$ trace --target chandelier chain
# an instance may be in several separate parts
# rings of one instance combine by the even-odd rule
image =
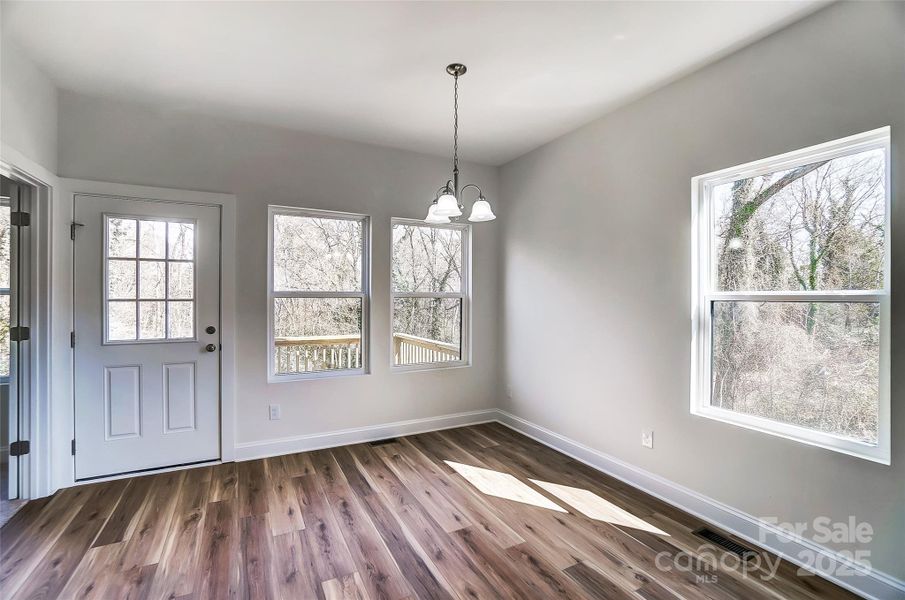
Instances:
[[[458,75],[455,75],[454,80],[455,80],[454,85],[454,157],[453,166],[454,172],[458,172]]]

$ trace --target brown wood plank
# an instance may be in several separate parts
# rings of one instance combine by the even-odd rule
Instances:
[[[584,562],[580,562],[568,568],[564,572],[577,583],[589,597],[602,600],[632,600],[635,596],[620,587],[602,573]]]
[[[265,473],[263,460],[241,462],[237,464],[239,509],[239,516],[243,517],[268,513],[267,492],[267,485],[265,481]]]
[[[311,453],[312,462],[322,484],[328,502],[341,527],[341,530],[369,597],[391,600],[399,600],[411,594],[412,591],[381,538],[379,533],[349,486],[333,456],[329,451],[320,451]]]
[[[145,476],[131,479],[128,484],[119,503],[95,541],[93,546],[101,546],[121,542],[129,537],[134,524],[139,518],[141,514],[141,508],[147,500],[148,493],[154,480],[154,476]]]
[[[241,542],[240,541],[241,554],[240,563],[243,567],[240,571],[241,587],[245,598],[254,599],[271,599],[275,597],[269,571],[269,564],[272,559],[272,541],[271,530],[267,520],[268,515],[258,516],[254,515],[242,519]]]
[[[199,562],[195,591],[199,600],[215,600],[237,597],[239,592],[239,569],[237,563],[239,552],[239,520],[236,498],[209,503],[206,507]]]
[[[16,543],[8,547],[4,546],[0,561],[0,589],[11,596],[19,588],[37,567],[59,537],[81,509],[87,497],[92,494],[90,486],[79,486],[58,491],[27,527]]]
[[[274,537],[270,572],[276,597],[281,598],[313,598],[318,596],[319,582],[314,580],[314,571],[309,568],[305,557],[299,532],[291,532]]]
[[[319,583],[325,581],[338,578],[355,572],[356,568],[336,520],[326,501],[316,475],[307,475],[293,478],[306,528],[300,533],[309,563],[314,572]]]
[[[367,446],[360,445],[350,447],[350,451],[362,467],[373,488],[378,489],[387,500],[391,498],[398,519],[403,525],[409,537],[416,541],[428,559],[443,576],[451,587],[462,597],[492,598],[500,596],[492,585],[480,572],[469,557],[462,552],[416,499],[412,493],[393,473],[386,465],[373,454]]]
[[[291,478],[313,474],[314,470],[309,453],[297,453],[279,457],[282,461],[287,476]]]
[[[326,600],[366,600],[367,596],[360,576],[357,572],[340,578],[326,581],[322,583],[323,590]]]
[[[542,597],[543,591],[527,576],[521,570],[516,562],[504,549],[500,548],[488,540],[488,536],[475,528],[465,528],[454,532],[453,538],[468,555],[472,557],[478,567],[495,586],[502,596],[516,600],[524,598]]]
[[[155,476],[133,533],[127,540],[126,550],[123,560],[125,571],[140,567],[158,563],[161,557],[173,517],[182,482],[185,476],[185,470],[160,474]]]
[[[706,545],[692,533],[702,521],[495,423],[405,437],[383,446],[360,445],[78,486],[28,504],[0,532],[0,585],[6,598],[202,600],[236,598],[412,600],[430,598],[610,598],[616,600],[811,600],[855,598],[852,594],[819,577],[800,577],[795,566],[781,560],[774,578],[764,579],[766,568],[748,572],[736,565],[684,570],[659,568],[657,558],[700,554]],[[498,472],[457,471],[446,460]]]
[[[435,487],[412,465],[402,456],[402,455],[394,453],[383,458],[384,462],[430,515],[447,533],[473,525],[471,521]]]
[[[405,454],[425,477],[430,478],[438,489],[456,506],[469,517],[473,524],[480,527],[499,547],[506,548],[526,542],[513,528],[508,525],[503,517],[488,504],[486,497],[476,490],[455,473],[440,457],[432,452],[431,448],[407,437],[404,441],[409,450]],[[448,473],[444,468],[452,472]]]
[[[175,506],[175,510],[160,561],[157,567],[150,593],[152,598],[174,598],[191,594],[194,590],[203,525],[204,511],[210,493],[213,470],[210,466],[186,471]]]
[[[73,574],[112,511],[128,483],[122,480],[92,486],[93,492],[86,500],[79,511],[53,545],[16,595],[22,598],[56,598]]]
[[[231,462],[212,466],[211,469],[211,481],[208,498],[209,502],[215,502],[237,498],[237,486],[238,482],[237,465],[239,463]]]
[[[380,495],[373,490],[348,448],[333,449],[333,454],[351,488],[355,493],[377,529],[391,554],[418,598],[433,598],[444,599],[452,597],[441,575],[425,561],[421,553],[414,548],[391,511],[381,500]]]
[[[37,519],[47,503],[52,499],[52,495],[28,502],[17,511],[0,529],[0,543],[2,543],[2,548],[9,548],[16,544],[29,525]]]
[[[119,573],[114,567],[119,561],[125,549],[125,542],[119,542],[90,548],[85,555],[60,593],[60,598],[84,600],[102,600],[114,594],[108,594],[107,589],[111,582],[116,579]]]
[[[265,467],[268,491],[267,499],[269,511],[269,522],[274,536],[304,529],[305,525],[295,488],[285,464],[279,457],[265,459]]]

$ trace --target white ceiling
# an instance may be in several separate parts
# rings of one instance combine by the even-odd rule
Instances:
[[[9,35],[62,88],[89,94],[143,102],[170,109],[186,109],[440,155],[449,154],[451,142],[452,79],[444,72],[449,62],[463,61],[470,69],[460,83],[460,153],[466,159],[491,164],[502,164],[659,85],[750,42],[818,8],[816,2],[362,2],[2,2],[3,35]]]

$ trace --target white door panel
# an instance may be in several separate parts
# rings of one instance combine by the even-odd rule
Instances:
[[[75,221],[80,223],[75,240],[75,389],[76,479],[81,479],[217,459],[220,455],[219,374],[219,317],[220,207],[100,196],[75,196]]]

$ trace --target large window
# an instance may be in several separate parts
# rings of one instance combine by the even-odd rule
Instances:
[[[692,381],[693,413],[889,464],[890,452],[889,387],[889,132],[887,128],[695,178],[693,184],[696,241],[694,255],[694,355]]]
[[[468,226],[459,224],[443,225],[426,225],[422,222],[394,218],[392,228],[392,360],[395,368],[403,369],[465,365],[468,361],[467,345],[469,301]]]
[[[270,207],[270,214],[269,299],[270,343],[270,372],[272,380],[296,379],[336,374],[360,374],[366,372],[369,271],[368,251],[369,221],[366,216],[279,207]]]

